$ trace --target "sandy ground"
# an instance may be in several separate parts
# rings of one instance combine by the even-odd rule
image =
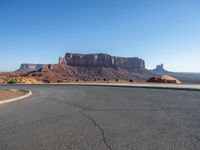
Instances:
[[[3,100],[9,99],[12,98],[19,97],[27,93],[25,91],[11,90],[0,90],[0,101]]]

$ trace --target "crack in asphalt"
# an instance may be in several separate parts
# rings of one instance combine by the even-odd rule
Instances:
[[[101,133],[103,142],[106,147],[110,150],[112,150],[111,146],[109,145],[105,136],[105,133],[101,126],[98,124],[97,123],[93,118],[85,114],[83,111],[90,111],[92,112],[103,111],[107,112],[112,111],[119,111],[126,112],[131,111],[129,112],[134,111],[145,111],[149,112],[154,111],[200,111],[200,109],[198,108],[167,108],[169,107],[164,108],[156,109],[158,108],[150,109],[94,109],[87,106],[79,105],[73,103],[67,102],[64,103],[59,101],[60,102],[53,100],[55,99],[49,99],[52,101],[59,104],[71,106],[75,108],[78,108],[79,110],[78,112],[84,117],[91,121],[95,127],[99,129]],[[200,138],[196,136],[195,135],[196,140],[200,142]]]
[[[89,116],[82,112],[85,111],[90,111],[90,109],[86,108],[84,108],[81,106],[69,103],[64,103],[56,101],[53,100],[53,99],[49,99],[55,102],[56,103],[64,105],[68,105],[79,109],[81,111],[77,111],[85,118],[86,118],[91,121],[96,128],[100,130],[102,137],[103,142],[106,147],[110,150],[112,150],[111,146],[109,146],[105,136],[105,133],[101,126],[98,124],[97,123],[93,118]]]
[[[93,123],[95,127],[99,129],[101,133],[103,142],[106,147],[110,150],[112,150],[111,146],[109,146],[105,136],[105,133],[101,126],[98,124],[97,123],[93,118],[89,116],[84,113],[82,112],[84,111],[80,111],[80,114],[89,120]]]
[[[196,140],[199,142],[200,142],[200,138],[197,136],[195,136]]]

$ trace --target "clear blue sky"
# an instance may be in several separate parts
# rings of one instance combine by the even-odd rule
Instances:
[[[102,52],[118,56],[139,57],[145,60],[147,68],[153,68],[160,63],[164,63],[166,68],[173,71],[196,72],[200,72],[200,0],[0,0],[0,71],[8,71],[17,69],[21,63],[56,63],[59,56],[63,56],[66,52],[85,53],[93,53]]]

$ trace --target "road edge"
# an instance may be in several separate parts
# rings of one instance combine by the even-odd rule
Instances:
[[[15,84],[18,85],[57,85],[66,86],[64,85],[73,86],[98,86],[111,87],[134,88],[139,88],[154,89],[158,89],[175,90],[179,90],[196,91],[200,91],[200,84],[158,84],[154,83],[156,84],[137,83],[129,84],[119,83],[115,84],[111,83],[79,83],[42,83],[40,84]],[[3,85],[6,86],[11,86],[9,85]]]
[[[159,89],[176,90],[181,90],[196,91],[200,91],[200,87],[191,87],[191,85],[187,86],[189,85],[178,85],[178,87],[176,83],[176,85],[170,84],[164,84],[166,85],[158,84],[111,84],[113,83],[109,84],[110,83],[106,84],[100,84],[96,83],[98,84],[88,83],[68,83],[64,84],[51,84],[54,85],[61,85],[78,86],[96,86],[113,87],[117,87],[134,88],[138,88],[155,89]]]
[[[18,97],[4,100],[0,101],[0,105],[12,102],[26,98],[32,95],[32,92],[29,90],[21,90],[19,91],[23,91],[27,92],[25,95]]]

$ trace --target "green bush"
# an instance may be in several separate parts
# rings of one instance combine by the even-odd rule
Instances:
[[[16,84],[17,82],[17,80],[16,79],[12,79],[8,81],[7,80],[7,84]]]

